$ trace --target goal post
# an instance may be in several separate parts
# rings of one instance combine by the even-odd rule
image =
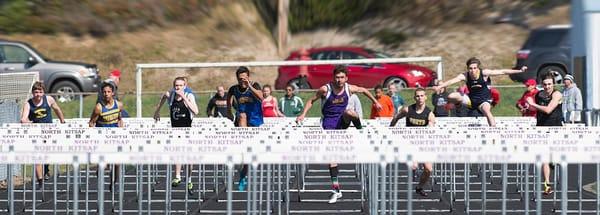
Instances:
[[[18,121],[13,119],[15,115],[19,115],[20,110],[19,108],[30,96],[31,87],[35,82],[39,80],[39,72],[20,72],[18,73],[6,73],[0,74],[0,123],[13,123]]]
[[[24,97],[28,97],[32,86],[35,82],[39,80],[39,72],[20,72],[18,73],[0,73],[0,100],[9,99],[16,99]]]
[[[438,56],[431,57],[419,57],[397,58],[386,58],[364,59],[338,60],[318,60],[296,61],[259,61],[237,62],[216,62],[194,63],[150,63],[136,64],[136,118],[142,118],[142,93],[143,73],[148,70],[153,69],[176,69],[199,68],[217,68],[226,67],[233,68],[241,66],[260,67],[292,66],[313,65],[364,64],[389,63],[415,63],[432,62],[436,63],[436,71],[438,79],[443,77],[443,70],[442,57]]]
[[[25,101],[30,98],[32,85],[39,80],[39,72],[20,72],[18,73],[4,73],[0,74],[0,127],[5,123],[15,123],[19,122],[21,108]],[[11,168],[10,174],[8,170],[9,166],[5,164],[0,164],[0,180],[3,180],[19,172],[20,168],[19,166]]]

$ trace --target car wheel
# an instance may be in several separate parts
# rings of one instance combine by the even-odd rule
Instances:
[[[550,71],[555,71],[556,73],[554,74],[555,78],[556,84],[561,84],[563,83],[563,79],[566,74],[566,72],[562,67],[558,66],[550,65],[551,66],[546,66],[540,69],[540,70],[538,74],[538,83],[541,83],[542,78],[544,78],[543,76],[549,72]]]
[[[392,78],[388,78],[383,86],[387,88],[391,83],[393,83],[395,84],[397,88],[408,88],[408,84],[402,79],[398,77],[390,77]]]
[[[297,78],[290,81],[289,84],[295,87],[295,89],[311,89],[311,87],[307,80],[302,78]]]
[[[51,93],[56,94],[58,94],[54,96],[57,101],[62,102],[69,102],[74,100],[77,99],[77,95],[74,94],[80,92],[80,89],[73,82],[69,81],[61,81],[53,85],[51,92]]]

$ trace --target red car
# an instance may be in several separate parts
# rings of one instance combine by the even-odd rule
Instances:
[[[383,63],[379,64],[357,64],[347,65],[349,70],[349,83],[355,84],[367,88],[372,88],[379,84],[386,86],[390,83],[395,83],[400,87],[415,87],[419,86],[423,87],[430,86],[436,78],[436,73],[429,69],[421,66],[403,63]],[[287,84],[295,85],[297,89],[315,89],[332,81],[334,65],[307,65],[306,81],[302,81],[300,74],[300,70],[301,66],[281,66],[278,70],[278,77],[275,84],[275,89],[284,89]],[[389,56],[383,53],[360,47],[328,47],[308,49],[302,58],[308,60],[308,57],[313,60],[361,59],[372,58],[389,58]],[[300,51],[293,51],[286,60],[301,60]]]

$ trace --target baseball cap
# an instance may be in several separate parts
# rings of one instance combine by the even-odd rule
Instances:
[[[109,74],[112,76],[116,77],[120,77],[121,73],[121,71],[117,69],[115,69]]]
[[[572,75],[568,74],[563,78],[566,80],[574,81],[574,77]]]
[[[529,79],[527,80],[523,83],[527,86],[532,86],[533,84],[533,86],[537,85],[536,80],[534,79]]]

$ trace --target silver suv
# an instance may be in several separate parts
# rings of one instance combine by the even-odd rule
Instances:
[[[29,45],[23,42],[0,40],[0,73],[29,72],[39,72],[40,79],[46,85],[48,93],[54,93],[58,94],[58,100],[62,102],[69,101],[76,97],[72,93],[81,92],[97,92],[100,81],[97,66],[93,64],[74,62],[53,61],[45,57],[35,49]]]

